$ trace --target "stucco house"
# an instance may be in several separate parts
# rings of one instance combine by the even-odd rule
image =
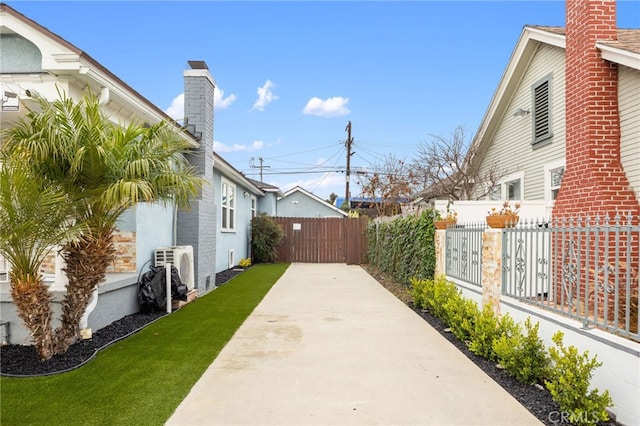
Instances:
[[[284,194],[279,187],[247,177],[247,180],[264,192],[264,196],[258,198],[258,211],[266,213],[268,215],[273,217],[278,215],[277,207],[277,200],[285,195]]]
[[[310,192],[299,186],[297,186],[285,192],[283,196],[277,200],[277,212],[279,217],[303,217],[307,218],[348,217],[347,213]]]
[[[219,272],[236,266],[241,259],[251,257],[251,219],[261,212],[266,212],[267,205],[275,196],[271,193],[266,192],[232,166],[218,155],[214,154],[214,160],[213,183],[216,193],[220,194],[218,213],[218,218],[216,222],[216,256],[215,271]]]
[[[137,286],[139,275],[158,262],[158,252],[168,250],[172,253],[185,252],[189,285],[193,295],[202,294],[215,288],[215,274],[235,265],[241,258],[249,256],[249,224],[256,211],[266,211],[272,215],[277,193],[263,191],[213,151],[214,97],[215,82],[205,61],[188,61],[189,67],[183,73],[185,97],[184,125],[175,123],[177,131],[191,143],[192,151],[188,159],[205,182],[198,198],[193,200],[188,211],[156,205],[140,204],[126,212],[119,220],[116,240],[117,260],[109,272],[105,283],[100,286],[96,303],[88,317],[88,328],[98,329],[128,314],[138,311]],[[126,123],[133,119],[143,123],[153,124],[163,121],[175,122],[166,113],[78,47],[50,31],[2,2],[0,6],[0,91],[2,95],[1,126],[5,128],[15,121],[33,101],[29,95],[32,90],[52,100],[58,98],[58,90],[73,99],[80,99],[90,91],[100,95],[100,102],[105,113],[116,123]],[[6,262],[0,258],[0,315],[3,323],[11,323],[11,343],[28,344],[29,338],[16,314],[10,295]],[[64,291],[64,277],[59,266],[52,263],[47,270],[54,301],[54,313]],[[262,198],[265,210],[261,209]]]

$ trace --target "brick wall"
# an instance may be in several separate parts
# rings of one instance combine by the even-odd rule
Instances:
[[[200,146],[192,155],[188,156],[190,162],[199,172],[205,181],[200,196],[192,202],[190,211],[178,211],[177,232],[177,245],[191,245],[194,249],[194,262],[195,288],[202,291],[215,284],[216,232],[216,214],[215,191],[213,184],[214,96],[215,83],[204,63],[200,63],[196,68],[184,71],[185,105],[184,116],[190,126],[194,125],[196,133],[201,133]]]
[[[603,60],[595,44],[601,40],[613,40],[617,39],[616,16],[616,4],[614,0],[566,0],[566,99],[566,170],[553,213],[554,217],[589,215],[614,215],[619,212],[624,213],[631,211],[636,217],[640,210],[639,205],[620,162],[620,121],[618,107],[618,65]]]

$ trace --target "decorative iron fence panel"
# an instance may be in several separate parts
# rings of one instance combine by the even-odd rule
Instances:
[[[551,222],[533,221],[521,223],[515,228],[506,229],[503,234],[503,294],[581,321],[585,328],[595,327],[639,341],[639,327],[638,286],[640,242],[640,226],[632,224],[631,216],[624,219],[616,216],[611,223],[608,218],[583,218],[556,220]]]
[[[445,248],[446,252],[445,272],[447,276],[452,277],[476,286],[482,287],[482,235],[487,225],[481,224],[466,224],[462,226],[447,227]]]

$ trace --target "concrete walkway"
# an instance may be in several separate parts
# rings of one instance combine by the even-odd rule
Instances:
[[[422,319],[379,284],[360,267],[341,264],[292,264],[223,349],[166,424],[174,425],[537,425],[541,423],[470,360]]]

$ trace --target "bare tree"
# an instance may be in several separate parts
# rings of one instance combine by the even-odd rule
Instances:
[[[384,160],[382,164],[375,165],[372,170],[365,174],[358,175],[357,184],[360,186],[362,195],[372,199],[372,203],[376,211],[379,216],[400,214],[401,210],[400,204],[405,201],[411,198],[415,191],[416,187],[416,182],[414,173],[411,167],[403,160],[396,157],[390,153]]]
[[[467,140],[463,126],[457,126],[449,139],[442,136],[430,135],[430,140],[418,145],[417,154],[413,167],[417,179],[421,188],[421,193],[428,198],[445,197],[452,200],[464,200],[479,199],[490,193],[492,189],[503,175],[496,163],[483,170],[479,170],[479,148]]]

